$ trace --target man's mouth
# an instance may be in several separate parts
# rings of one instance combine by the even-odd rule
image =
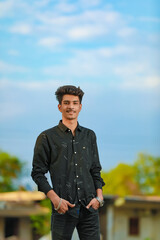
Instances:
[[[68,110],[65,112],[70,113],[74,113],[76,112],[72,110]]]

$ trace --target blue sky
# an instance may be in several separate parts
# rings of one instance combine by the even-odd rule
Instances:
[[[83,109],[79,117],[80,124],[93,129],[96,133],[102,166],[106,171],[114,167],[120,162],[132,163],[136,159],[139,152],[143,152],[156,156],[160,156],[160,26],[160,2],[156,0],[127,1],[111,0],[104,1],[100,0],[85,1],[85,0],[73,1],[61,0],[57,1],[47,0],[7,0],[0,2],[0,132],[0,148],[17,156],[28,163],[28,168],[31,168],[33,149],[36,138],[40,132],[57,124],[61,116],[57,109],[57,104],[54,94],[58,86],[69,84],[79,86],[84,90]]]

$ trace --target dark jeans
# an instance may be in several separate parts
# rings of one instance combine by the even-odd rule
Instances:
[[[54,211],[52,215],[51,224],[52,240],[71,240],[74,229],[77,228],[77,230],[80,240],[100,240],[99,216],[98,210],[94,210],[93,212],[88,211],[88,210],[81,206],[78,217],[77,218],[72,216],[67,213],[63,214],[65,215],[60,215],[59,213],[55,212]]]

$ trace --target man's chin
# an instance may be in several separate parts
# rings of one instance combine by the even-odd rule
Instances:
[[[69,120],[73,120],[77,118],[71,117],[66,118]]]

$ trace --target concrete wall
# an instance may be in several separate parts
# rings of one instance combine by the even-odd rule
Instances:
[[[151,210],[143,210],[122,209],[116,208],[112,206],[109,206],[107,210],[107,221],[108,223],[106,227],[107,227],[108,231],[107,238],[106,240],[143,240],[147,239],[154,240],[159,240],[160,238],[160,211],[155,214],[152,213]],[[138,236],[130,236],[129,233],[129,218],[132,217],[138,217],[139,219],[140,227],[140,231]]]
[[[32,240],[32,233],[30,223],[30,219],[27,217],[22,217],[24,218],[20,218],[19,229],[19,236],[20,240]]]
[[[21,240],[33,240],[32,237],[32,232],[30,224],[30,219],[27,217],[22,217],[21,219],[20,217],[19,226],[19,234],[18,239]],[[5,218],[1,217],[0,218],[0,240],[4,240],[5,238]]]
[[[155,216],[145,216],[141,218],[141,224],[142,228],[141,231],[141,235],[144,239],[148,237],[149,239],[154,240],[159,240],[160,238],[160,213]]]

